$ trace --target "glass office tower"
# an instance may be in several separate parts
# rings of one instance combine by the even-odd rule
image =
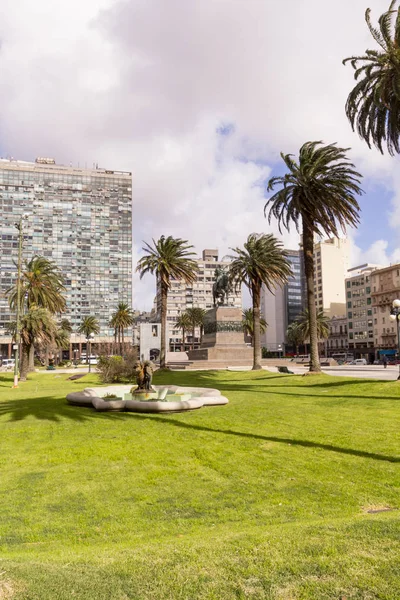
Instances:
[[[15,224],[23,213],[29,213],[24,225],[23,259],[29,259],[37,253],[55,262],[63,273],[67,290],[67,312],[62,316],[69,319],[75,332],[85,316],[94,315],[100,322],[99,342],[113,336],[113,331],[109,325],[110,318],[118,303],[123,301],[132,306],[132,177],[130,172],[106,170],[97,168],[87,169],[59,166],[51,159],[36,159],[35,163],[0,159],[1,253],[0,282],[0,337],[4,337],[8,323],[15,318],[10,312],[4,293],[17,279],[18,233]]]

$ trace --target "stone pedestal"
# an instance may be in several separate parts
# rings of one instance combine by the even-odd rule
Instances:
[[[251,361],[253,354],[253,350],[244,343],[244,334],[242,326],[242,310],[239,308],[221,306],[210,310],[206,313],[204,321],[204,333],[201,345],[199,349],[188,351],[188,357],[190,361],[203,360],[215,361],[228,360],[239,361],[237,360]]]

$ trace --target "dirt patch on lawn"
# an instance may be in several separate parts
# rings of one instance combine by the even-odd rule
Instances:
[[[15,589],[12,583],[8,580],[4,580],[0,578],[0,600],[11,600],[14,596],[15,592]]]

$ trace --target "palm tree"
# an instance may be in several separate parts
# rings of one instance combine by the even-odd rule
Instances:
[[[254,320],[253,309],[247,308],[242,311],[242,324],[245,334],[251,337],[251,343],[253,343],[254,331]],[[260,316],[260,334],[264,334],[268,326],[267,322]]]
[[[188,316],[190,324],[190,327],[192,331],[192,350],[194,350],[195,340],[195,331],[196,327],[200,327],[200,337],[202,337],[202,331],[204,324],[204,318],[206,311],[199,307],[187,308],[186,313]]]
[[[63,294],[67,291],[64,285],[64,279],[59,269],[55,263],[42,256],[36,255],[25,263],[21,278],[21,309],[23,309],[25,303],[28,310],[34,305],[37,307],[46,308],[53,314],[65,312],[66,306],[66,301]],[[17,298],[17,283],[6,291],[9,300],[10,308],[15,309]]]
[[[110,324],[114,329],[115,333],[115,339],[118,334],[119,352],[122,357],[124,351],[124,335],[125,329],[132,326],[134,322],[134,316],[132,311],[128,304],[124,302],[120,302],[116,310],[111,319]]]
[[[231,281],[235,283],[236,288],[243,283],[247,286],[252,297],[253,307],[253,331],[254,335],[253,354],[253,370],[261,369],[260,320],[260,306],[261,288],[263,283],[271,293],[275,287],[286,283],[292,274],[289,262],[287,258],[288,254],[282,247],[282,243],[271,234],[250,234],[243,248],[230,248],[237,254],[230,257],[232,261],[229,268],[229,274]]]
[[[323,146],[321,142],[307,142],[300,149],[298,163],[293,159],[293,155],[280,153],[288,171],[284,176],[271,178],[267,188],[272,191],[277,184],[283,187],[266,202],[264,213],[269,206],[269,222],[273,216],[278,220],[279,227],[284,226],[288,231],[292,222],[297,230],[302,227],[302,242],[307,293],[307,304],[310,322],[310,372],[321,372],[318,353],[318,343],[314,286],[314,263],[313,259],[314,235],[324,234],[338,236],[339,225],[344,232],[347,225],[355,226],[359,221],[359,206],[355,196],[362,193],[359,186],[361,175],[355,171],[354,165],[347,160],[346,149],[339,148],[334,144]]]
[[[156,274],[157,282],[160,291],[161,309],[161,335],[160,368],[165,368],[166,362],[166,334],[167,312],[167,300],[168,292],[171,286],[171,280],[176,279],[184,280],[188,284],[193,283],[196,279],[196,274],[198,270],[197,262],[191,258],[196,253],[189,251],[194,247],[188,244],[187,240],[177,238],[161,236],[158,241],[153,240],[153,246],[146,243],[143,249],[146,254],[138,262],[136,270],[140,273],[140,279],[148,272]]]
[[[182,331],[182,338],[181,351],[184,352],[185,350],[185,340],[186,332],[190,329],[191,325],[190,316],[186,313],[188,312],[183,312],[183,313],[179,315],[177,320],[175,324],[175,328],[183,330]]]
[[[53,342],[57,330],[57,326],[55,321],[49,310],[33,305],[22,317],[20,322],[21,326],[20,334],[21,338],[21,357],[20,380],[25,382],[29,367],[29,361],[30,349],[36,342],[47,346]]]
[[[326,340],[329,336],[330,329],[329,324],[329,318],[325,315],[323,310],[319,309],[316,313],[316,318],[317,340]],[[302,336],[303,340],[307,340],[311,338],[310,322],[309,312],[307,308],[298,316],[296,324]]]
[[[77,330],[77,332],[85,335],[87,340],[91,334],[97,334],[100,332],[100,328],[98,319],[94,316],[89,315],[84,318],[81,324]],[[86,349],[86,362],[88,365],[89,357],[89,349]]]
[[[288,342],[294,346],[296,355],[300,354],[299,353],[299,345],[304,343],[304,335],[302,330],[298,322],[294,322],[289,325],[287,329],[286,336]]]
[[[380,48],[373,50],[367,50],[363,56],[354,56],[344,59],[343,64],[350,62],[355,71],[354,76],[357,83],[347,98],[346,107],[346,114],[351,124],[353,131],[356,130],[360,137],[365,140],[369,147],[373,144],[383,153],[383,147],[387,146],[390,156],[400,152],[400,8],[395,9],[396,0],[392,0],[388,10],[379,17],[379,29],[373,26],[370,19],[370,9],[366,9],[365,18],[371,35]]]
[[[21,304],[20,308],[22,313],[34,306],[47,309],[52,314],[61,313],[65,311],[66,307],[64,280],[63,276],[55,263],[42,256],[36,255],[29,260],[25,261],[21,279],[20,299]],[[17,301],[17,283],[5,292],[8,297],[10,308],[15,310]],[[30,347],[28,372],[34,371],[34,343]]]

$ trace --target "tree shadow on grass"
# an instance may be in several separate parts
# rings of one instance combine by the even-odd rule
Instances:
[[[29,417],[33,417],[39,420],[48,421],[56,423],[66,419],[70,419],[77,422],[84,422],[95,419],[103,418],[112,418],[116,416],[116,413],[100,413],[90,407],[85,407],[69,405],[65,400],[49,396],[47,397],[36,397],[25,399],[0,402],[0,417],[8,414],[10,417],[7,422],[14,422],[21,421]]]
[[[217,429],[188,423],[169,418],[167,415],[163,416],[149,415],[140,415],[135,412],[134,417],[136,419],[148,420],[150,419],[166,423],[174,427],[192,430],[202,431],[246,438],[253,439],[309,448],[317,448],[332,452],[380,461],[395,463],[400,463],[400,457],[389,456],[387,455],[347,448],[305,440],[272,436],[268,436],[252,433],[221,429]]]

